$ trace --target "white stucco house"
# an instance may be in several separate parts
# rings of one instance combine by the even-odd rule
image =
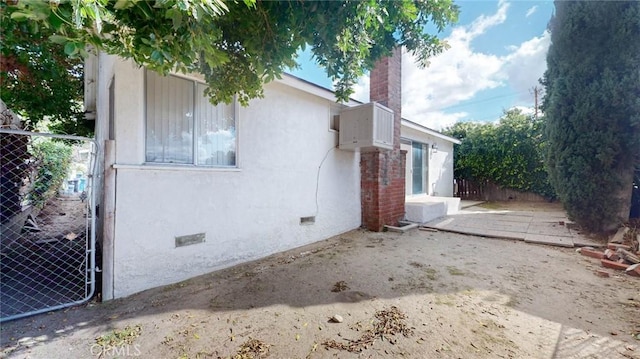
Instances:
[[[402,119],[401,142],[401,148],[407,151],[405,173],[406,189],[405,218],[410,221],[419,222],[425,222],[443,215],[456,213],[460,206],[460,199],[453,197],[454,191],[454,176],[453,172],[454,152],[454,144],[461,144],[459,140],[406,119]]]
[[[337,105],[333,92],[289,75],[265,85],[264,98],[252,100],[247,108],[234,104],[213,106],[203,95],[204,84],[199,76],[179,74],[163,77],[120,58],[101,53],[87,61],[87,109],[96,113],[96,135],[104,160],[99,170],[102,193],[99,197],[99,235],[102,248],[103,300],[122,297],[150,288],[177,282],[207,272],[321,240],[360,227],[362,223],[360,151],[338,149],[341,109],[361,104],[355,101]],[[453,139],[408,120],[401,120],[402,148],[407,150],[406,195],[413,199],[432,196],[452,197],[453,187]]]

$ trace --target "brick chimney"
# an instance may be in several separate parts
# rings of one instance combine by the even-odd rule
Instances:
[[[379,150],[361,153],[360,167],[361,171],[361,189],[362,225],[372,231],[382,231],[385,225],[398,225],[399,221],[403,219],[405,211],[405,173],[406,151],[400,151],[401,109],[401,48],[397,47],[393,52],[392,56],[380,59],[375,65],[370,75],[370,101],[379,103],[393,110],[394,114],[394,145],[393,150]]]

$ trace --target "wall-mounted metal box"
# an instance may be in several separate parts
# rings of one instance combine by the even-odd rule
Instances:
[[[340,114],[339,148],[343,150],[352,150],[359,149],[362,151],[368,151],[376,149],[382,149],[389,150],[393,149],[394,114],[392,110],[378,103],[373,102],[343,109]]]

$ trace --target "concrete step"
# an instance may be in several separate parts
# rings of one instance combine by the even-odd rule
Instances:
[[[447,207],[445,202],[406,202],[405,205],[405,216],[406,220],[411,222],[418,223],[425,223],[438,218],[445,216],[447,213]]]

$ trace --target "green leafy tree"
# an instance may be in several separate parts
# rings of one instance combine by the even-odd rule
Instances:
[[[524,114],[519,110],[510,110],[505,112],[498,123],[482,123],[460,122],[443,131],[447,135],[460,139],[462,143],[458,145],[454,154],[454,175],[456,179],[466,179],[481,183],[490,182],[502,187],[527,192],[533,192],[549,198],[556,197],[549,183],[543,161],[542,120]]]
[[[64,51],[64,46],[50,41],[49,37],[54,34],[50,28],[40,28],[35,22],[19,22],[10,20],[12,11],[5,1],[0,1],[0,99],[14,112],[20,115],[21,121],[2,121],[5,126],[11,124],[27,130],[40,128],[45,119],[49,130],[54,132],[90,136],[93,132],[93,121],[87,121],[84,117],[82,106],[83,86],[82,58],[69,58]],[[53,145],[36,146],[29,150],[28,141],[24,135],[0,135],[0,153],[2,157],[2,170],[0,174],[0,221],[4,224],[22,211],[22,197],[21,188],[26,179],[33,175],[37,178],[34,190],[30,197],[31,203],[42,206],[50,196],[55,194],[58,186],[66,174],[66,161],[50,161],[52,157],[62,156],[61,150]],[[32,161],[43,165],[37,170],[31,165]],[[10,115],[3,113],[3,117]]]
[[[0,97],[10,109],[22,117],[22,126],[26,129],[33,129],[46,118],[55,132],[82,135],[90,135],[93,130],[93,123],[84,119],[82,108],[83,84],[82,59],[68,57],[65,53],[62,45],[51,42],[48,38],[54,33],[49,29],[44,28],[37,30],[33,23],[11,21],[10,14],[5,3],[0,3],[0,38],[2,45],[0,51]]]
[[[310,46],[317,62],[326,68],[327,73],[336,83],[336,93],[339,99],[346,100],[358,78],[380,58],[391,53],[392,48],[400,45],[412,52],[425,66],[429,57],[442,51],[446,45],[435,36],[424,31],[427,24],[434,24],[438,31],[457,19],[458,9],[450,0],[379,1],[293,1],[143,0],[24,1],[14,0],[6,9],[13,22],[28,22],[34,31],[51,32],[50,40],[63,46],[65,52],[71,56],[85,55],[88,43],[111,54],[132,59],[138,64],[164,74],[172,70],[202,73],[209,87],[206,91],[214,103],[230,102],[235,94],[241,103],[246,104],[249,99],[262,96],[262,84],[280,75],[285,69],[296,67],[295,56],[299,49]]]
[[[634,1],[599,2],[593,1],[555,1],[556,13],[550,22],[551,44],[547,57],[547,69],[543,81],[546,88],[543,109],[547,120],[545,132],[548,144],[546,158],[551,181],[570,216],[580,225],[594,232],[606,232],[614,230],[629,218],[633,176],[640,159],[640,2]]]

